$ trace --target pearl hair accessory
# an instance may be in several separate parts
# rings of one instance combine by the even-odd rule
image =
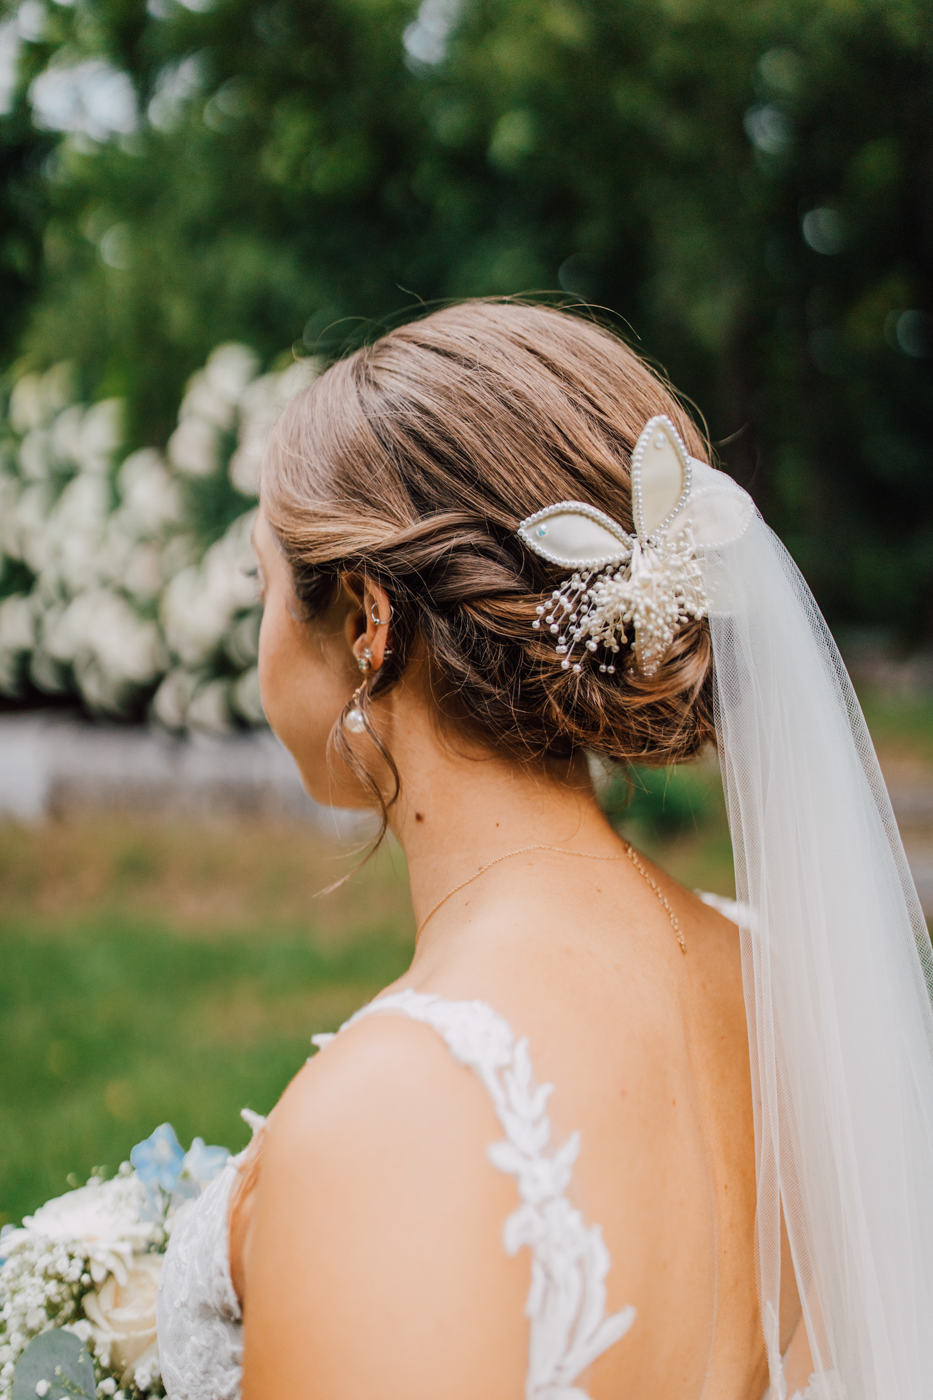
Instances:
[[[664,414],[649,420],[633,451],[631,465],[633,511],[636,533],[633,537],[602,511],[584,503],[569,501],[547,507],[522,521],[516,534],[528,548],[551,563],[574,569],[569,579],[553,592],[548,605],[539,605],[533,627],[538,631],[545,624],[554,636],[562,667],[580,674],[585,656],[572,660],[579,644],[591,655],[601,651],[600,672],[615,673],[614,658],[628,638],[627,627],[633,628],[636,659],[643,674],[654,675],[669,649],[678,628],[689,619],[707,616],[708,604],[690,523],[678,519],[689,498],[692,478],[691,460],[673,422]]]

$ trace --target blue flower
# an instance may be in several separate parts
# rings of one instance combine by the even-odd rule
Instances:
[[[216,1146],[205,1146],[202,1138],[196,1136],[189,1150],[185,1155],[181,1171],[172,1193],[172,1204],[176,1209],[186,1201],[196,1199],[224,1167],[231,1157],[227,1148]]]
[[[220,1146],[206,1146],[201,1137],[195,1137],[189,1150],[185,1155],[182,1169],[182,1173],[197,1183],[199,1190],[203,1190],[225,1166],[230,1156],[228,1149]]]
[[[167,1193],[173,1189],[181,1171],[185,1155],[172,1126],[166,1123],[156,1128],[152,1135],[132,1149],[130,1160],[140,1179],[147,1186],[157,1182]]]

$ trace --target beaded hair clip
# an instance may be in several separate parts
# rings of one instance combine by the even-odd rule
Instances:
[[[631,535],[600,510],[580,502],[566,501],[545,508],[521,522],[517,534],[527,547],[550,563],[574,570],[566,582],[554,590],[548,605],[538,605],[534,629],[546,626],[555,637],[562,667],[580,674],[586,655],[600,652],[599,670],[613,674],[615,657],[633,629],[636,660],[643,675],[654,675],[666,655],[677,629],[690,618],[706,617],[708,604],[690,522],[680,516],[691,492],[692,462],[672,421],[662,414],[648,421],[632,453],[631,474],[635,536]],[[583,645],[578,660],[573,659],[577,647]]]

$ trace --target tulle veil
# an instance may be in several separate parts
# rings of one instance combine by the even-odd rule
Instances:
[[[757,1153],[757,1243],[761,1316],[768,1353],[771,1400],[785,1398],[780,1320],[782,1223],[796,1274],[813,1361],[811,1400],[927,1400],[933,1391],[933,958],[925,924],[865,722],[839,653],[801,574],[745,494],[725,475],[697,462],[686,512],[697,541],[710,608],[719,753],[734,851],[751,1061]]]

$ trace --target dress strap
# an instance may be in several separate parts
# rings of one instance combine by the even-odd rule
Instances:
[[[407,989],[381,997],[361,1009],[341,1027],[341,1032],[373,1014],[398,1013],[429,1026],[444,1040],[454,1060],[474,1071],[487,1089],[506,1138],[486,1149],[490,1161],[497,1169],[514,1177],[522,1204],[505,1222],[502,1241],[508,1254],[514,1256],[523,1246],[532,1249],[532,1282],[525,1309],[531,1328],[526,1400],[587,1400],[574,1382],[594,1360],[629,1331],[637,1313],[631,1305],[607,1317],[605,1280],[611,1261],[599,1225],[588,1225],[565,1196],[580,1148],[580,1134],[574,1131],[557,1150],[551,1146],[551,1125],[545,1108],[554,1085],[535,1083],[526,1037],[517,1040],[508,1022],[486,1003],[478,1000],[454,1001]],[[321,1049],[334,1035],[318,1035],[312,1041]]]

